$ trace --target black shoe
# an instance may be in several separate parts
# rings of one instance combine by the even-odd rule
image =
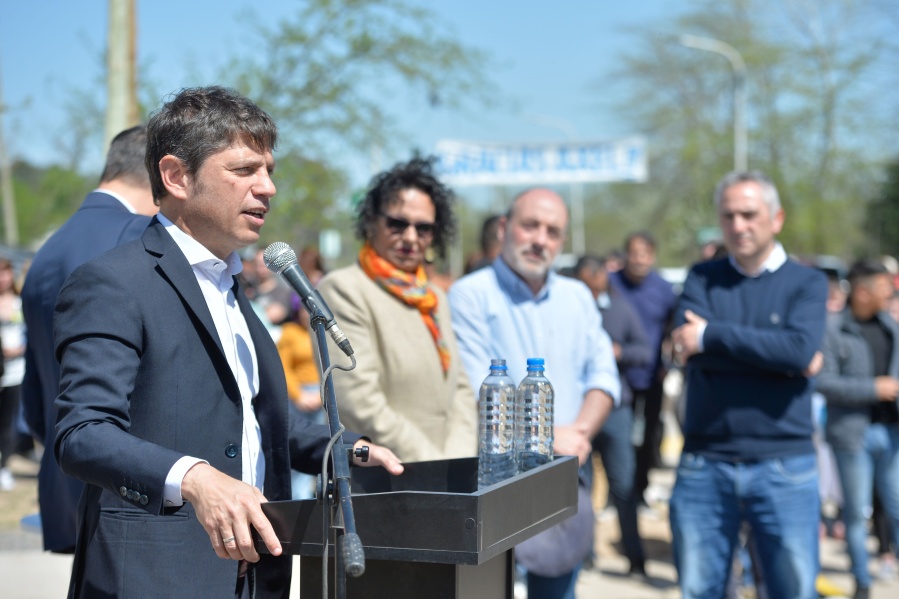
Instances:
[[[868,587],[857,586],[854,594],[852,599],[869,599],[869,594],[870,592]]]

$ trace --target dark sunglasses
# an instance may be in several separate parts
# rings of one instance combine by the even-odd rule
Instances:
[[[382,212],[378,214],[385,219],[385,224],[392,234],[403,234],[412,225],[415,229],[419,238],[429,238],[433,236],[436,226],[434,222],[421,222],[412,224],[407,220],[390,216]]]

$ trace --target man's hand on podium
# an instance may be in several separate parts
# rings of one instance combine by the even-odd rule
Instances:
[[[359,439],[353,446],[355,456],[356,454],[355,450],[365,446],[369,446],[369,452],[367,461],[363,462],[359,457],[354,457],[352,462],[356,466],[368,467],[377,466],[381,466],[391,474],[396,475],[402,474],[404,470],[403,465],[390,449],[375,444],[363,439]]]
[[[227,475],[204,463],[198,463],[185,474],[181,489],[183,498],[193,504],[198,520],[209,535],[212,547],[220,558],[257,562],[260,558],[254,546],[251,526],[256,529],[271,554],[279,556],[282,552],[281,545],[268,520],[259,506],[267,500],[260,491],[254,487]],[[354,458],[355,465],[364,467],[383,466],[391,475],[400,475],[404,470],[403,465],[391,450],[361,439],[354,444],[354,448],[369,446],[369,457],[365,463],[359,458]]]
[[[181,488],[182,497],[193,505],[198,520],[209,535],[212,547],[220,558],[257,562],[260,558],[254,546],[251,526],[257,531],[272,555],[280,555],[282,551],[280,543],[260,506],[266,499],[258,489],[219,471],[208,464],[198,462],[184,475]]]

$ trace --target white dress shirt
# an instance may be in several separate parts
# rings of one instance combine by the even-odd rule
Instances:
[[[242,480],[264,491],[265,460],[261,448],[261,432],[251,400],[258,394],[259,380],[255,348],[244,317],[238,305],[233,291],[234,283],[233,276],[242,271],[242,262],[235,251],[224,260],[219,259],[200,243],[185,233],[160,213],[156,216],[166,229],[190,263],[213,319],[225,356],[238,384],[243,405],[242,458]],[[164,497],[166,506],[182,506],[181,484],[186,473],[192,466],[205,460],[185,455],[175,463],[166,478]]]
[[[104,189],[98,188],[91,193],[103,193],[108,195],[119,201],[127,210],[133,214],[137,214],[135,208],[122,196],[115,192],[108,189]]]

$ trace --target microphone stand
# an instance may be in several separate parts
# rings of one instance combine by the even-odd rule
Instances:
[[[332,453],[333,475],[333,487],[322,480],[322,501],[326,504],[323,509],[328,509],[331,513],[332,528],[335,532],[335,596],[339,599],[346,599],[346,574],[356,577],[361,576],[365,569],[365,558],[361,540],[356,531],[350,488],[349,460],[352,448],[343,443],[335,393],[330,372],[324,383],[325,395],[325,406],[330,432],[332,439],[341,433],[337,451]],[[315,331],[322,372],[327,373],[330,366],[326,329],[327,318],[316,301],[316,294],[311,294],[303,303],[310,315],[311,324]],[[323,561],[327,564],[329,538],[323,538]],[[356,451],[363,460],[367,460],[367,447]]]

